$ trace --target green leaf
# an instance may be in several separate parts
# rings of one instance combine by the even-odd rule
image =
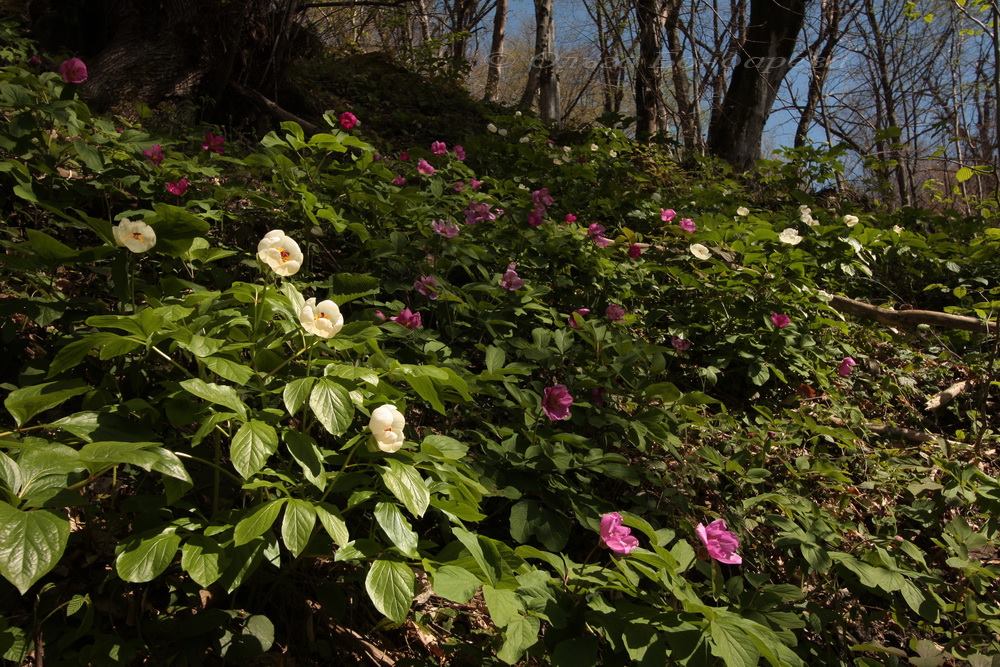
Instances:
[[[49,510],[22,511],[0,501],[0,574],[18,589],[22,595],[36,582],[55,566],[64,552],[69,537],[69,521]]]
[[[316,378],[310,377],[305,377],[294,380],[288,383],[283,390],[283,402],[290,416],[294,416],[306,401],[309,396]]]
[[[415,559],[420,557],[417,551],[418,537],[409,523],[395,504],[380,501],[376,506],[374,514],[379,525],[395,546],[405,555]]]
[[[19,428],[36,415],[59,405],[71,398],[89,391],[91,387],[80,380],[69,380],[44,383],[16,389],[9,394],[4,401],[5,406]]]
[[[488,582],[495,585],[500,579],[502,570],[499,553],[493,548],[486,550],[477,535],[461,527],[453,526],[452,530],[457,539],[469,552],[486,577]]]
[[[969,180],[974,176],[974,172],[971,168],[963,166],[955,172],[955,176],[957,183],[963,183]]]
[[[341,435],[350,427],[354,414],[354,404],[347,390],[337,382],[323,377],[317,382],[310,395],[309,404],[319,423],[332,435]]]
[[[86,166],[93,171],[99,172],[104,170],[104,164],[100,154],[95,148],[79,140],[73,142],[73,146],[77,154]]]
[[[365,581],[366,590],[374,605],[378,611],[391,620],[399,624],[404,623],[414,596],[415,577],[411,569],[403,563],[383,560],[374,560]]]
[[[537,642],[540,629],[540,622],[538,618],[519,615],[506,627],[504,634],[504,642],[501,648],[497,653],[497,657],[509,664],[513,665],[519,662],[525,651]]]
[[[247,366],[243,365],[222,357],[207,357],[201,360],[209,370],[223,378],[242,386],[248,382],[253,374],[252,369]]]
[[[756,667],[761,657],[742,630],[730,623],[728,619],[722,618],[710,622],[710,637],[711,653],[722,660],[727,667]]]
[[[483,585],[483,596],[493,622],[499,627],[505,627],[515,618],[524,612],[524,607],[515,591],[507,589],[497,589],[489,585]]]
[[[440,435],[428,435],[423,440],[421,444],[421,450],[433,456],[450,460],[458,460],[464,457],[468,451],[468,446],[451,437]]]
[[[188,392],[211,403],[221,405],[228,408],[239,415],[242,420],[247,420],[248,409],[234,388],[230,386],[206,382],[197,378],[192,378],[179,383]]]
[[[401,503],[416,517],[422,517],[426,511],[430,501],[430,493],[427,484],[413,466],[390,459],[388,468],[382,468],[382,480],[386,486]]]
[[[283,542],[293,556],[298,557],[307,545],[316,522],[316,514],[311,503],[297,499],[290,499],[287,503],[283,520],[281,533]]]
[[[21,489],[18,495],[30,504],[40,505],[66,487],[70,473],[84,469],[84,465],[80,460],[77,451],[64,445],[53,443],[30,441],[22,446],[18,461],[21,477]]]
[[[140,583],[151,581],[161,574],[171,563],[181,543],[180,537],[176,535],[174,527],[167,530],[157,535],[134,541],[121,552],[116,559],[116,570],[120,578],[127,582]]]
[[[203,588],[206,588],[218,580],[226,566],[228,560],[225,552],[218,543],[210,537],[204,535],[196,534],[190,537],[182,547],[181,568],[190,575],[193,581]]]
[[[451,601],[461,604],[467,603],[475,594],[481,583],[479,579],[474,574],[463,568],[456,566],[446,565],[434,571],[432,579],[432,588],[437,595]]]
[[[22,478],[20,470],[16,462],[0,450],[0,481],[11,493],[17,495],[22,485]]]
[[[251,420],[241,426],[233,438],[230,450],[230,457],[233,465],[236,469],[246,480],[262,469],[269,458],[276,452],[278,445],[277,433],[272,426],[258,420]]]
[[[304,477],[322,491],[324,491],[326,478],[323,463],[323,456],[312,437],[297,431],[285,430],[283,434],[283,439],[289,452],[302,469]]]
[[[234,531],[234,545],[238,547],[248,543],[267,532],[275,521],[286,499],[276,499],[257,506],[250,514],[236,524]]]
[[[327,503],[321,503],[313,506],[313,508],[320,522],[333,541],[341,548],[345,547],[350,541],[348,529],[338,510]]]

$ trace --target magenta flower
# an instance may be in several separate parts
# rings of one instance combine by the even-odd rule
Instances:
[[[465,224],[472,225],[487,221],[494,221],[499,213],[492,212],[488,203],[484,202],[471,202],[466,208],[464,212],[465,218]]]
[[[679,223],[680,228],[684,231],[689,233],[693,233],[697,230],[697,226],[693,220],[689,218],[683,218]]]
[[[201,146],[202,150],[215,153],[220,155],[224,153],[224,147],[225,137],[222,135],[217,135],[210,131],[207,131],[204,136],[202,145]]]
[[[164,159],[165,156],[161,144],[154,144],[154,145],[142,151],[142,154],[152,163],[156,166],[160,165]]]
[[[396,175],[392,181],[392,184],[399,187],[403,187],[407,184],[407,180],[404,176],[400,175]]]
[[[554,200],[550,194],[548,188],[542,188],[532,192],[532,202],[536,208],[546,208],[554,204]]]
[[[64,82],[72,84],[81,84],[87,81],[88,77],[88,70],[86,65],[83,60],[74,57],[66,60],[61,63],[58,70]]]
[[[438,156],[446,155],[448,151],[446,143],[441,141],[434,141],[431,145],[431,151],[433,155]]]
[[[469,183],[472,190],[477,191],[482,187],[483,181],[475,178],[471,178]]]
[[[779,329],[782,329],[788,326],[791,322],[791,318],[787,315],[782,313],[772,312],[770,316],[770,320],[775,327]]]
[[[837,371],[838,374],[843,377],[847,377],[851,375],[853,368],[858,364],[851,356],[845,356],[838,366]]]
[[[706,526],[699,523],[696,527],[696,533],[704,545],[710,557],[722,563],[732,565],[738,565],[742,564],[742,558],[735,553],[739,546],[739,540],[732,532],[728,530],[724,519],[718,519]]]
[[[433,276],[424,275],[417,278],[414,283],[413,286],[416,291],[423,296],[431,300],[436,300],[438,297],[437,287],[438,289],[438,280]]]
[[[648,246],[647,244],[633,243],[629,246],[627,253],[631,259],[636,259],[640,258],[644,251]]]
[[[408,162],[410,160],[410,156],[408,152],[409,151],[404,150],[402,151],[401,151],[398,157],[399,160],[404,162]]]
[[[437,170],[429,163],[425,159],[421,158],[418,162],[417,166],[417,170],[420,174],[428,176],[433,175]]]
[[[530,227],[539,227],[544,221],[545,209],[540,207],[535,207],[528,215],[527,221]]]
[[[574,310],[568,317],[568,324],[571,328],[576,329],[580,328],[576,320],[576,315],[580,315],[579,316],[581,320],[590,313],[590,308],[583,307]]]
[[[418,329],[422,327],[422,318],[420,312],[411,312],[409,308],[404,308],[395,316],[389,318],[389,320],[409,329]]]
[[[462,145],[455,145],[453,150],[455,157],[459,161],[464,161],[466,158],[466,153]]]
[[[387,318],[385,314],[379,309],[375,309],[374,314],[375,318],[380,321],[386,321]]]
[[[452,223],[441,220],[434,220],[431,225],[434,232],[443,237],[448,239],[456,237],[459,234],[460,230],[458,226]]]
[[[608,549],[619,555],[627,555],[640,546],[637,538],[631,534],[631,529],[623,525],[621,514],[613,512],[602,515],[600,525],[600,539]]]
[[[37,54],[33,54],[28,60],[28,64],[34,67],[39,67],[42,63],[42,58]]]
[[[593,223],[588,226],[588,234],[590,237],[598,247],[604,248],[612,244],[614,242],[604,236],[605,228],[598,223]]]
[[[680,337],[674,336],[671,340],[671,344],[676,351],[682,352],[686,351],[691,348],[692,343],[688,340]]]
[[[672,209],[661,209],[661,220],[668,223],[672,221],[676,216],[676,212]]]
[[[183,177],[174,182],[167,182],[165,187],[169,193],[179,197],[185,194],[189,186],[189,179]]]
[[[611,304],[606,308],[605,315],[608,320],[612,322],[618,322],[624,319],[626,309],[620,305],[616,304]]]
[[[515,291],[524,286],[524,280],[517,275],[516,268],[516,263],[510,263],[507,268],[500,281],[500,286],[504,289],[510,291]]]
[[[345,111],[339,115],[339,124],[344,130],[349,131],[355,127],[359,122],[357,117],[353,113]]]
[[[564,222],[568,224],[574,223],[577,221],[577,217],[575,214],[571,213],[567,213],[564,218]]]
[[[566,420],[570,418],[570,409],[573,403],[573,398],[565,385],[557,384],[550,387],[546,387],[543,392],[543,396],[541,405],[544,414],[552,421]]]
[[[456,192],[460,192],[464,191],[466,185],[463,180],[457,180],[453,185],[453,190]]]

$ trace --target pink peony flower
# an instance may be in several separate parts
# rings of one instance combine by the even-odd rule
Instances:
[[[845,356],[838,366],[837,371],[838,374],[843,377],[847,377],[851,375],[853,368],[858,364],[851,356]]]
[[[527,221],[530,227],[538,227],[544,222],[545,208],[535,207],[528,215]]]
[[[433,175],[437,170],[429,163],[425,159],[421,158],[418,162],[417,166],[417,170],[420,174],[428,176]]]
[[[407,183],[407,179],[401,175],[397,175],[392,179],[392,184],[399,187],[404,187]]]
[[[457,180],[453,185],[453,190],[456,192],[460,192],[464,191],[466,183],[462,180]]]
[[[349,131],[355,127],[359,122],[357,117],[353,113],[345,111],[339,115],[339,124],[344,130]]]
[[[398,159],[401,161],[406,162],[410,161],[410,156],[408,152],[409,151],[404,150],[399,153]]]
[[[375,309],[374,314],[375,318],[380,321],[386,321],[387,318],[385,314],[379,309]]]
[[[500,286],[504,289],[510,291],[515,291],[524,286],[524,280],[517,275],[516,268],[516,263],[510,263],[507,268],[500,281]]]
[[[459,161],[464,161],[466,158],[466,153],[462,145],[455,145],[453,150],[455,157]]]
[[[542,188],[532,192],[532,202],[536,208],[546,208],[554,204],[554,199],[550,194],[548,188]]]
[[[689,233],[693,233],[697,230],[697,226],[693,220],[689,218],[683,218],[679,223],[680,228],[684,231]]]
[[[623,525],[621,514],[613,512],[602,515],[600,525],[600,538],[606,547],[615,553],[621,555],[627,555],[640,546],[637,538],[631,534],[631,529]]]
[[[483,185],[483,181],[475,178],[471,178],[469,182],[470,186],[473,191],[478,191],[481,187]]]
[[[142,151],[142,154],[152,163],[156,166],[159,166],[163,161],[165,156],[161,144],[154,144],[154,145]]]
[[[577,217],[575,214],[571,213],[567,213],[564,218],[564,222],[568,224],[571,224],[576,222],[577,221]]]
[[[395,316],[389,318],[389,320],[409,329],[418,329],[422,327],[422,318],[420,312],[411,312],[409,308],[404,308]]]
[[[588,234],[595,244],[599,247],[603,248],[607,247],[614,242],[604,236],[605,228],[598,223],[593,223],[588,226]]]
[[[676,216],[676,212],[672,209],[661,209],[661,220],[668,223],[672,221]]]
[[[644,251],[648,247],[646,244],[632,243],[628,248],[627,255],[632,259],[636,259],[640,258]]]
[[[202,150],[215,153],[220,155],[224,153],[224,147],[225,137],[222,135],[217,135],[210,131],[207,131],[204,136],[202,145],[201,146]]]
[[[557,384],[550,387],[546,387],[543,392],[542,405],[542,410],[549,420],[553,421],[566,420],[570,418],[570,409],[573,403],[573,398],[565,385]]]
[[[448,239],[456,237],[460,231],[458,226],[452,223],[441,220],[434,220],[431,225],[434,232],[443,237]]]
[[[438,288],[438,280],[433,276],[420,276],[415,281],[413,286],[416,291],[423,296],[431,300],[436,300],[438,297],[437,286]]]
[[[742,558],[734,552],[739,548],[739,540],[732,532],[728,530],[724,519],[718,519],[706,526],[699,523],[696,527],[696,533],[704,545],[710,557],[722,563],[732,565],[738,565],[742,563]]]
[[[61,63],[58,70],[64,82],[72,84],[82,84],[88,80],[88,70],[86,65],[83,60],[75,57],[66,60]]]
[[[189,179],[183,177],[174,182],[170,182],[166,183],[166,189],[169,193],[179,197],[185,194],[189,186]]]
[[[608,320],[612,322],[618,322],[624,319],[626,309],[620,305],[616,304],[611,304],[606,308],[605,315]]]
[[[781,329],[786,328],[791,322],[791,318],[787,315],[782,313],[772,312],[770,316],[770,319],[772,323],[776,328]]]
[[[448,151],[447,146],[445,142],[438,141],[434,141],[431,145],[431,151],[433,155],[438,156],[446,155]]]
[[[33,54],[28,60],[28,65],[35,67],[42,65],[42,58],[37,54]]]
[[[671,340],[671,344],[676,351],[682,352],[686,351],[690,349],[692,344],[690,340],[675,336]]]
[[[590,309],[585,307],[574,310],[568,317],[568,324],[570,328],[577,329],[579,328],[575,316],[578,314],[581,320],[590,313]]]
[[[482,222],[495,220],[501,212],[499,211],[496,213],[492,212],[488,203],[484,202],[471,202],[466,208],[464,212],[465,218],[465,224],[472,225]]]

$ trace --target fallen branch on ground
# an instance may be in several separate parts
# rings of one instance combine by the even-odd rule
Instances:
[[[885,325],[904,327],[913,327],[922,324],[989,334],[995,334],[999,328],[997,322],[966,316],[926,310],[908,310],[900,311],[876,306],[842,296],[834,295],[829,305],[840,312],[875,320]]]
[[[240,94],[254,101],[273,116],[279,120],[284,121],[292,121],[298,123],[307,134],[314,134],[319,132],[319,128],[314,124],[281,107],[276,103],[255,90],[249,89],[235,82],[230,82],[230,85]]]

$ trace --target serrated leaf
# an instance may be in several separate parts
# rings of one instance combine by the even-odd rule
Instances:
[[[441,597],[460,604],[465,604],[474,596],[481,583],[475,575],[462,567],[447,565],[434,571],[432,579],[432,587],[435,593]]]
[[[430,493],[427,485],[414,466],[390,459],[388,467],[382,468],[381,478],[386,486],[401,503],[416,517],[422,517],[430,503]]]
[[[161,574],[170,565],[180,546],[181,540],[172,528],[157,535],[135,541],[119,554],[116,560],[116,570],[120,578],[126,581],[134,583],[142,583],[151,581]]]
[[[209,370],[223,378],[242,386],[246,384],[253,375],[252,369],[244,365],[222,357],[207,357],[201,360]]]
[[[233,438],[230,450],[230,456],[233,466],[246,480],[262,469],[269,458],[276,452],[278,445],[277,433],[270,425],[258,420],[251,420],[241,426]]]
[[[383,560],[374,560],[365,581],[366,590],[376,609],[385,616],[399,625],[404,622],[408,613],[414,595],[415,577],[411,569],[403,563]]]
[[[267,532],[274,523],[282,507],[285,503],[286,499],[276,499],[258,506],[247,516],[236,524],[234,531],[234,545],[238,547],[248,543]]]
[[[354,414],[354,404],[347,390],[337,382],[322,377],[316,384],[310,393],[309,406],[324,429],[332,435],[341,435],[350,427]]]
[[[294,416],[306,401],[309,397],[311,391],[316,378],[310,377],[305,377],[294,380],[288,383],[283,390],[283,402],[290,416]]]
[[[286,505],[281,531],[283,544],[297,558],[307,545],[316,521],[316,514],[311,503],[297,499],[290,499]]]
[[[508,664],[514,665],[520,661],[525,651],[537,642],[540,629],[540,622],[538,618],[527,616],[519,615],[505,628],[504,637],[504,642],[497,654],[499,658]]]
[[[218,580],[226,566],[228,560],[225,552],[217,542],[208,536],[195,534],[191,536],[183,546],[181,560],[181,567],[199,586],[206,588]]]
[[[384,502],[378,502],[374,513],[377,522],[392,543],[405,555],[415,559],[420,556],[417,552],[418,536],[409,523],[395,504]]]
[[[69,537],[69,522],[64,518],[48,510],[23,511],[0,501],[0,574],[18,589],[22,595],[36,582],[56,565],[64,552]]]
[[[237,414],[243,421],[247,419],[248,409],[232,386],[209,383],[196,378],[192,378],[179,383],[183,388],[190,393],[211,403],[221,405],[228,408]]]
[[[313,508],[321,524],[334,542],[341,548],[345,547],[350,541],[348,529],[344,521],[337,510],[333,506],[326,503],[321,503],[314,506]]]

